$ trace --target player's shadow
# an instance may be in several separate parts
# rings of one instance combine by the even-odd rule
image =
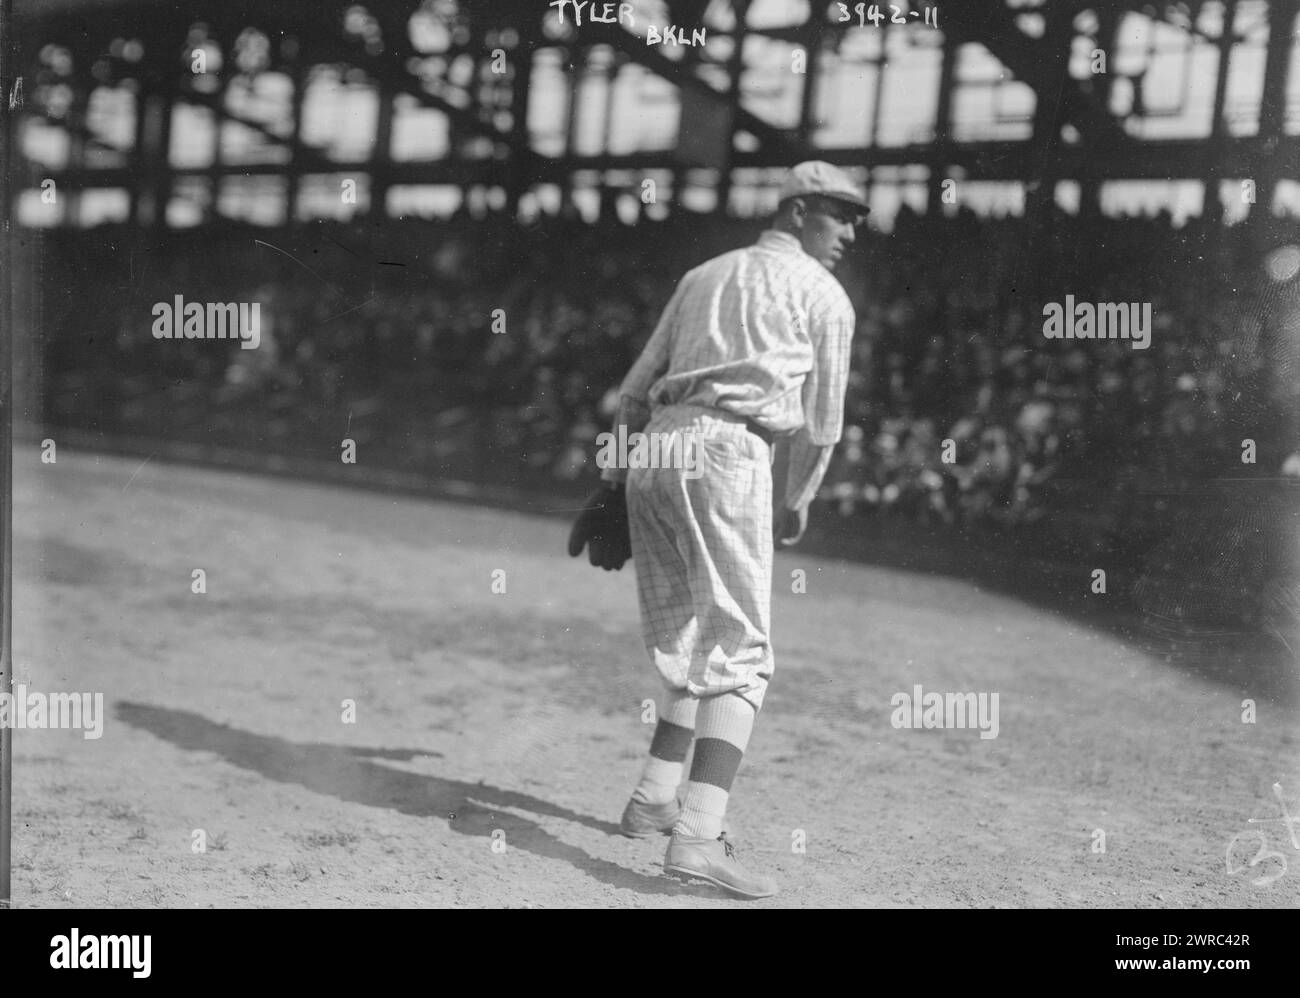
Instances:
[[[299,743],[218,724],[194,712],[130,702],[115,703],[116,718],[184,750],[212,752],[230,763],[276,782],[294,784],[338,799],[415,816],[443,819],[453,832],[490,838],[493,830],[503,829],[509,847],[572,865],[603,884],[649,894],[719,897],[719,892],[645,876],[593,856],[555,837],[534,821],[511,812],[521,811],[570,821],[607,834],[618,834],[618,826],[529,795],[483,783],[472,783],[391,769],[371,759],[407,760],[427,754],[416,750],[389,750],[316,743]]]

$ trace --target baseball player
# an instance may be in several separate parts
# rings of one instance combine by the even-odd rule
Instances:
[[[693,460],[646,468],[643,460],[601,470],[605,486],[588,500],[570,535],[569,552],[576,557],[586,545],[592,565],[616,570],[634,556],[644,644],[667,688],[646,765],[622,817],[621,832],[634,838],[671,833],[663,868],[671,877],[706,880],[741,898],[761,898],[776,894],[775,880],[742,866],[722,827],[729,794],[775,666],[769,627],[774,546],[792,546],[805,532],[808,511],[841,433],[855,311],[832,271],[868,210],[862,193],[843,170],[812,160],[789,170],[772,224],[752,246],[723,254],[690,271],[680,283],[640,356],[623,382],[614,430],[669,441],[680,436]],[[692,740],[695,752],[683,799],[678,803],[679,785]],[[774,510],[773,477],[787,483]]]

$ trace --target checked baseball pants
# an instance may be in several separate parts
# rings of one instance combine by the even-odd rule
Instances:
[[[643,432],[650,434],[684,434],[695,446],[695,467],[635,468],[628,470],[626,493],[644,642],[653,662],[669,688],[704,697],[735,691],[759,710],[775,665],[769,638],[773,549],[772,524],[772,455],[770,445],[751,432],[742,420],[713,409],[678,404],[657,409]]]

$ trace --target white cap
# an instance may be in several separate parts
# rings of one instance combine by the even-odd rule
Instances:
[[[805,161],[791,168],[782,186],[779,201],[806,195],[819,195],[845,202],[867,212],[869,208],[862,192],[846,172],[825,161]]]

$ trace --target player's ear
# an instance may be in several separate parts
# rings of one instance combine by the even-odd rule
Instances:
[[[801,197],[797,197],[790,200],[789,205],[789,216],[791,221],[796,229],[802,229],[807,217],[808,211],[808,205],[806,200]]]

